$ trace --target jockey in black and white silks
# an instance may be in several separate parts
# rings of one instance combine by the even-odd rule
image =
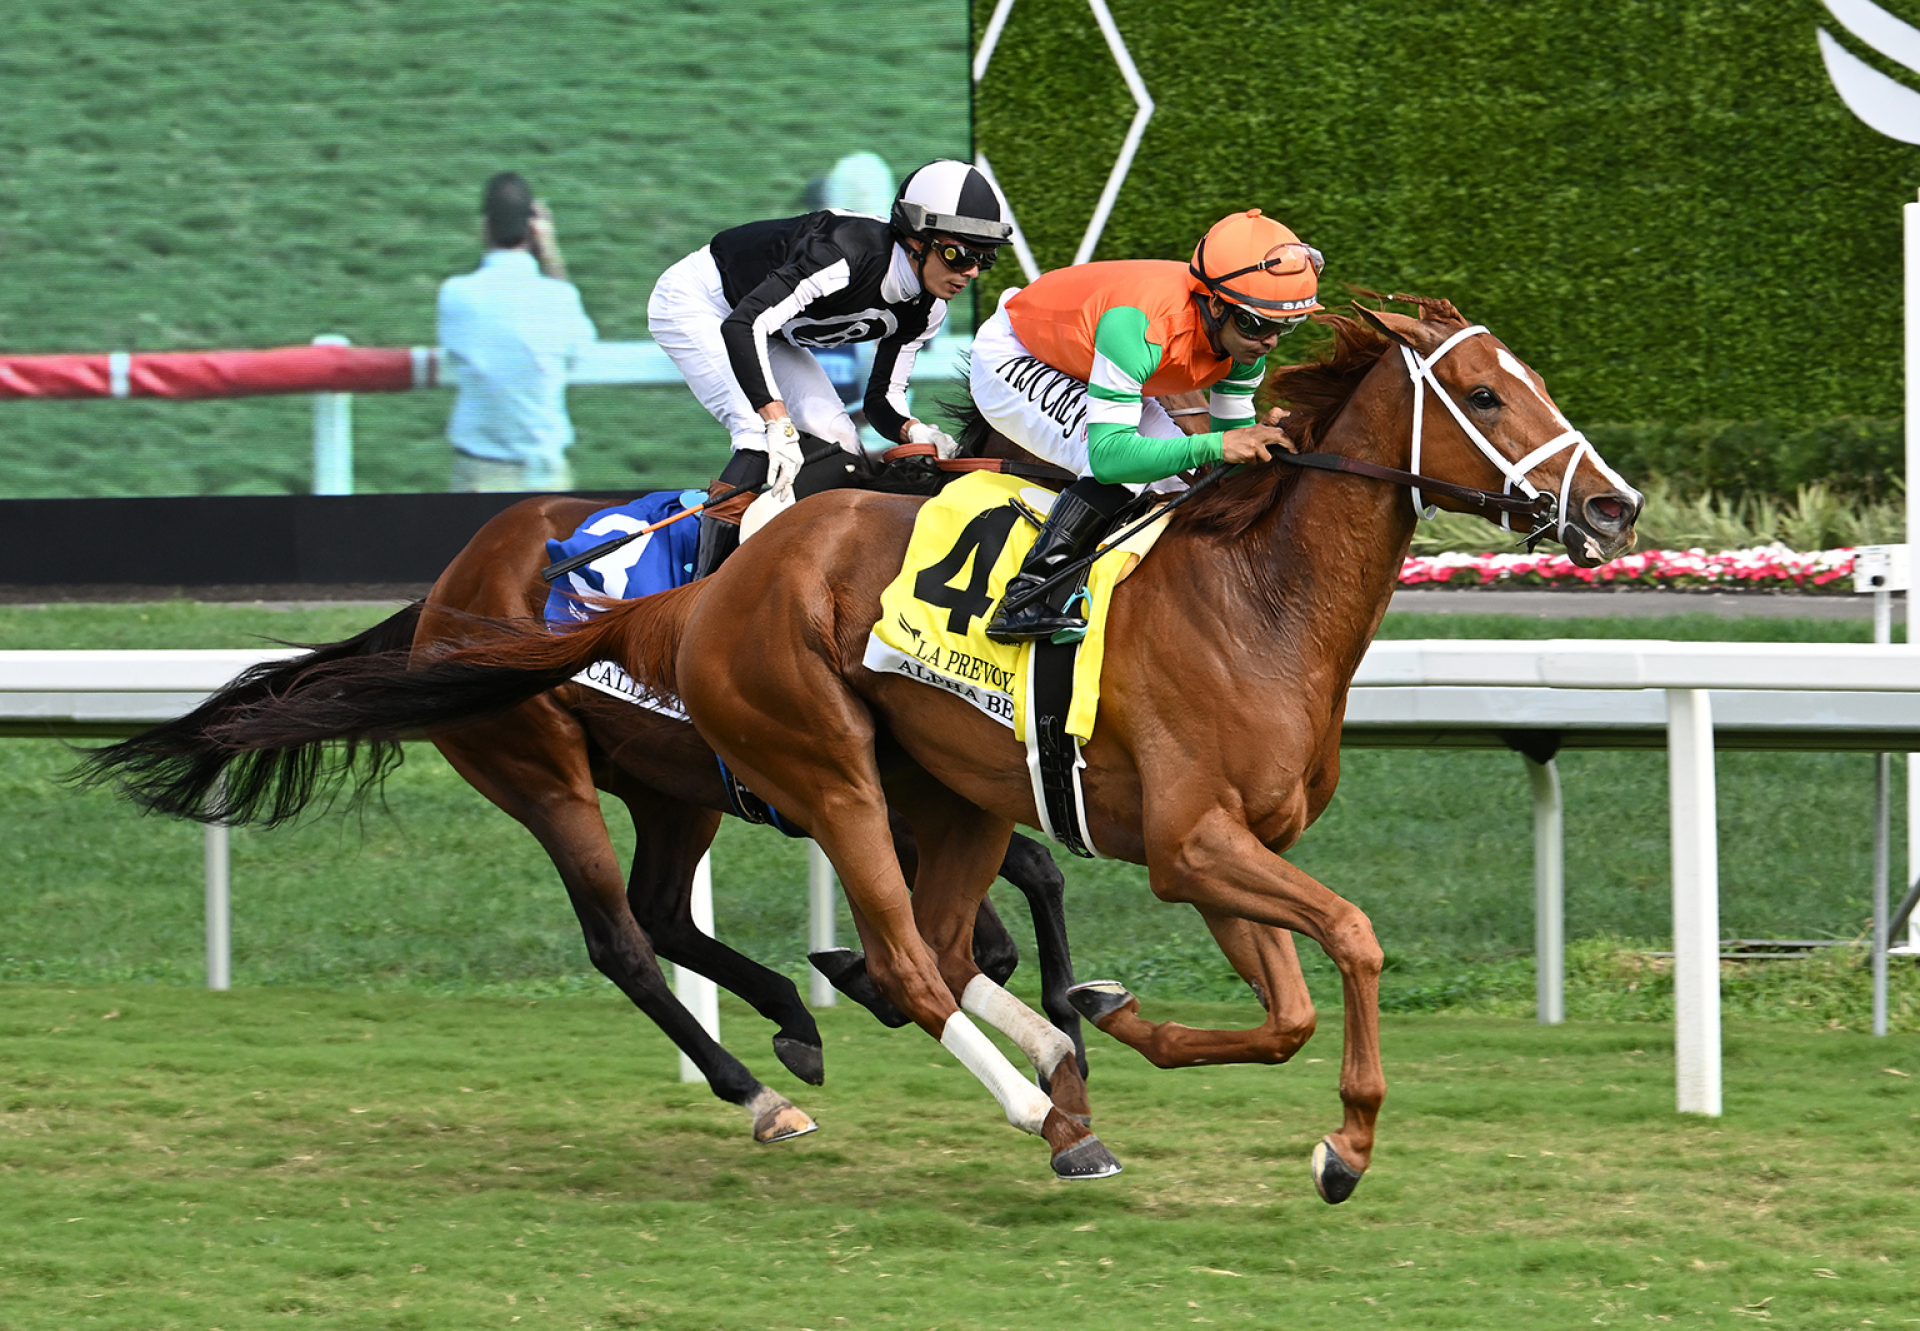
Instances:
[[[1012,233],[999,195],[983,174],[967,163],[942,159],[920,167],[903,182],[889,219],[833,210],[747,224],[724,231],[661,275],[648,302],[648,323],[653,339],[671,357],[695,395],[728,431],[735,454],[720,477],[726,484],[754,486],[767,482],[776,503],[846,483],[853,471],[839,458],[814,463],[802,476],[803,434],[859,455],[858,430],[810,348],[879,342],[863,405],[868,422],[888,441],[929,443],[951,457],[955,442],[936,428],[909,417],[906,392],[915,358],[944,325],[948,301],[991,264]],[[738,542],[739,528],[703,516],[696,577],[712,572]]]

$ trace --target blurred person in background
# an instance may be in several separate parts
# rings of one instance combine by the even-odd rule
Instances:
[[[445,280],[438,294],[438,342],[448,359],[457,393],[447,432],[454,451],[450,490],[466,492],[554,491],[572,489],[572,473],[565,455],[575,436],[564,402],[569,363],[598,336],[575,287],[568,282],[551,215],[518,173],[502,171],[487,182],[482,199],[484,256],[478,270]]]
[[[1004,205],[990,182],[968,162],[938,159],[907,176],[887,218],[830,210],[733,227],[665,271],[650,296],[647,321],[654,340],[672,359],[697,398],[728,431],[734,451],[720,481],[749,488],[765,484],[779,503],[857,480],[856,468],[836,455],[803,468],[802,434],[834,444],[855,458],[863,456],[857,428],[812,349],[878,342],[864,397],[865,419],[887,444],[928,443],[950,458],[958,446],[944,431],[910,417],[906,394],[915,358],[944,324],[948,302],[992,264],[1011,235]],[[702,514],[696,576],[710,574],[739,542],[741,529]]]

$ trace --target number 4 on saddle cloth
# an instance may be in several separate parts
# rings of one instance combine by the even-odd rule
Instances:
[[[642,536],[553,582],[544,610],[544,620],[557,632],[609,608],[589,598],[632,599],[680,586],[692,580],[698,537],[698,523],[688,518]],[[649,494],[623,505],[594,512],[568,539],[546,542],[549,563],[558,563],[605,542],[608,538],[642,529],[707,501],[706,490]],[[598,661],[574,677],[574,681],[620,700],[683,721],[688,718],[676,701],[649,696],[616,662]],[[771,824],[790,837],[805,836],[738,781],[723,762],[718,763],[734,814],[749,823]]]
[[[1094,730],[1112,592],[1153,545],[1166,521],[1154,522],[1092,563],[1087,582],[1087,632],[1079,643],[999,643],[985,637],[986,620],[1030,548],[1056,495],[1015,477],[978,471],[953,482],[920,509],[900,573],[882,594],[880,618],[871,631],[863,663],[869,670],[902,675],[956,695],[1009,728],[1026,747],[1042,831],[1078,856],[1097,858],[1086,828],[1079,747]]]

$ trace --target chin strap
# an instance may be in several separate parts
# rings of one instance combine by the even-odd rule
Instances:
[[[1219,334],[1225,320],[1214,316],[1210,308],[1209,298],[1197,292],[1189,291],[1190,298],[1197,304],[1200,317],[1209,339],[1210,349],[1219,357],[1226,358],[1228,354],[1222,344]]]

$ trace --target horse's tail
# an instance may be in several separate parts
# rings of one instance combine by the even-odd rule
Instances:
[[[305,655],[253,665],[186,715],[152,728],[131,739],[89,752],[68,779],[86,786],[110,783],[150,810],[203,821],[253,822],[271,826],[295,817],[321,790],[331,790],[356,771],[360,788],[373,787],[402,760],[398,744],[384,741],[353,745],[330,761],[319,746],[241,753],[212,736],[234,719],[302,690],[314,676],[344,661],[407,652],[417,627],[423,604],[416,601],[364,632],[339,642],[313,646]]]
[[[598,659],[617,659],[647,688],[662,695],[672,692],[672,653],[686,610],[666,615],[669,625],[657,626],[651,611],[692,605],[676,591],[619,606],[564,634],[551,634],[539,623],[472,619],[489,636],[432,654],[410,648],[421,606],[412,606],[358,637],[316,649],[304,656],[254,667],[186,716],[89,755],[74,776],[85,785],[111,782],[147,809],[196,820],[272,826],[298,816],[319,795],[331,796],[350,783],[355,798],[376,787],[401,759],[399,739],[503,711],[570,679]],[[629,662],[627,640],[637,648]]]

